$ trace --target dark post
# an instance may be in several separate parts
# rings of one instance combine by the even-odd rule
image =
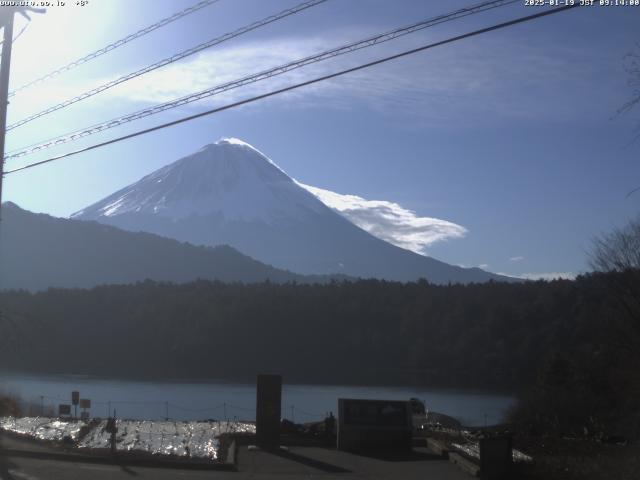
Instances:
[[[2,192],[4,176],[4,163],[6,127],[8,100],[8,91],[10,72],[10,65],[13,35],[14,13],[14,8],[5,8],[0,13],[0,24],[3,28],[4,33],[1,53],[2,57],[0,61],[0,219],[1,221],[2,198]],[[1,255],[2,237],[2,223],[0,220],[0,253]],[[0,271],[0,289],[2,286],[2,275]],[[3,313],[0,310],[0,318]]]
[[[77,419],[77,408],[79,403],[80,397],[80,395],[78,391],[72,391],[72,405],[74,405],[74,415]]]
[[[19,13],[28,20],[31,20],[27,12],[43,13],[47,10],[40,8],[34,8],[26,6],[20,6],[18,7],[5,7],[0,10],[0,26],[3,27],[3,39],[0,64],[0,212],[2,203],[2,190],[4,175],[4,164],[5,148],[6,126],[8,102],[8,93],[13,36],[14,17],[15,13]]]
[[[117,452],[116,447],[116,439],[117,429],[116,416],[116,412],[114,409],[113,416],[108,418],[105,430],[110,434],[110,449],[112,456],[115,456]]]
[[[480,478],[483,480],[509,480],[512,470],[512,439],[509,435],[481,438],[479,442],[480,454]]]
[[[2,203],[2,188],[4,173],[4,162],[5,144],[8,98],[8,93],[13,34],[14,15],[15,9],[6,9],[4,12],[0,13],[0,17],[4,32],[2,48],[2,56],[0,66],[0,210]]]
[[[280,440],[280,429],[282,378],[281,375],[263,375],[257,377],[256,429],[256,438],[257,442],[260,447],[275,448],[279,446]]]
[[[110,451],[113,457],[114,456],[115,456],[117,452],[116,447],[116,439],[117,427],[113,427],[115,428],[110,432]]]

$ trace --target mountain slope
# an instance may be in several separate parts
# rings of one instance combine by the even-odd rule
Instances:
[[[5,288],[40,290],[52,287],[90,287],[101,284],[126,284],[148,279],[181,283],[198,279],[215,279],[227,282],[261,282],[267,280],[275,282],[298,282],[327,281],[327,278],[307,277],[274,268],[254,260],[227,246],[209,247],[198,247],[147,233],[133,233],[97,223],[55,218],[47,215],[28,212],[11,203],[5,203],[3,207],[2,236],[0,243],[0,287]]]
[[[425,278],[434,283],[466,283],[508,278],[475,269],[464,269],[396,247],[369,234],[332,210],[288,176],[261,152],[238,139],[223,139],[154,172],[144,178],[73,215],[75,219],[97,221],[133,231],[146,231],[198,245],[214,245],[227,244],[261,261],[293,271],[309,274],[329,274],[338,273],[365,278],[372,277],[403,281]]]

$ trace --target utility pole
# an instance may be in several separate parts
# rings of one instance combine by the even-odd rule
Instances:
[[[2,205],[2,189],[4,177],[4,162],[6,129],[8,100],[8,93],[13,35],[13,29],[15,9],[4,7],[4,11],[0,11],[0,21],[2,22],[3,32],[2,55],[0,66],[0,213]]]
[[[15,8],[11,7],[4,7],[0,12],[0,25],[3,29],[3,39],[0,66],[0,258],[2,258],[3,242],[1,215],[2,205],[2,195],[4,176],[6,124],[7,119],[8,93],[10,68],[13,34],[13,28]],[[3,272],[0,270],[0,290],[3,286]],[[0,321],[2,321],[2,311],[0,311]]]
[[[8,94],[13,36],[14,17],[17,12],[30,21],[28,12],[41,13],[45,13],[46,9],[40,9],[28,7],[0,7],[0,25],[3,29],[3,38],[0,67],[0,221],[1,219],[2,193],[3,188],[6,127],[7,119]]]

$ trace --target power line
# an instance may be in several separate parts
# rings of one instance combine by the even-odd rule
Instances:
[[[381,34],[335,48],[232,81],[161,104],[97,124],[14,151],[5,157],[6,160],[18,158],[73,141],[158,113],[254,83],[280,75],[299,68],[382,43],[443,23],[514,3],[520,0],[493,0],[460,9],[450,13],[437,16]]]
[[[119,142],[199,118],[251,103],[296,89],[384,63],[429,49],[518,24],[578,7],[581,4],[574,4],[564,6],[522,17],[481,29],[409,50],[364,64],[302,82],[243,100],[212,109],[206,111],[129,134],[63,154],[7,171],[6,174],[14,173],[32,168],[48,163]]]
[[[12,42],[15,43],[17,39],[21,37],[22,35],[26,30],[30,24],[30,22],[29,22],[24,25],[15,37],[14,36]],[[0,47],[4,42],[4,40],[3,40],[1,41],[0,42]],[[0,56],[1,58],[1,54]]]
[[[39,112],[22,119],[7,127],[7,131],[10,131],[36,119],[64,108],[102,92],[120,84],[133,79],[167,65],[183,59],[194,54],[259,28],[327,1],[328,0],[309,0],[290,8],[282,11],[274,15],[270,16],[234,31],[223,35],[159,61],[153,64],[103,84],[90,90],[45,109]]]
[[[13,96],[19,92],[60,74],[73,69],[132,41],[169,24],[186,16],[221,0],[203,0],[155,23],[84,56],[23,85],[10,92],[9,97]]]
[[[26,30],[30,24],[30,22],[29,22],[25,24],[18,33],[13,39],[13,43],[15,43],[17,39],[19,39]]]

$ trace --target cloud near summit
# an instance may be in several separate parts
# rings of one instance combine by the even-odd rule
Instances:
[[[345,195],[296,182],[302,187],[311,193],[328,206],[367,232],[383,240],[402,248],[421,254],[425,254],[425,249],[435,242],[464,237],[468,230],[464,227],[448,221],[429,217],[422,217],[396,203],[378,200],[368,200],[355,195]]]

